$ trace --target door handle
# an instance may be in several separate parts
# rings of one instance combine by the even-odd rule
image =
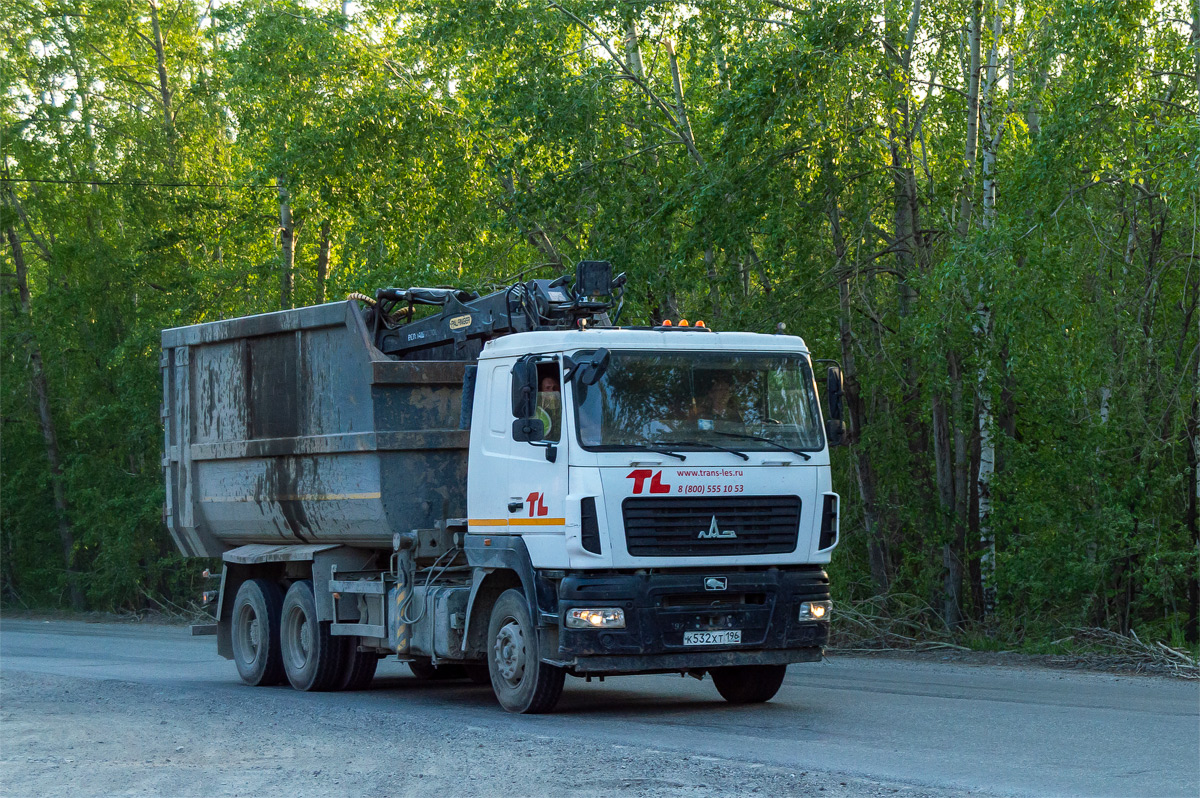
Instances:
[[[509,513],[514,513],[520,511],[524,506],[524,501],[511,501],[507,504]]]

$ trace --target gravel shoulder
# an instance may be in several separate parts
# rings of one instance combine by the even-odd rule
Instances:
[[[720,701],[711,683],[668,676],[621,677],[590,684],[570,678],[558,712],[544,716],[512,716],[498,707],[488,688],[461,682],[421,682],[395,660],[386,660],[370,691],[305,695],[288,688],[248,688],[239,682],[233,664],[216,656],[213,638],[192,638],[179,626],[15,620],[0,618],[0,796],[263,796],[552,795],[557,796],[668,795],[945,796],[973,795],[1196,796],[1200,790],[1200,684],[1179,680],[1005,665],[842,656],[790,669],[779,696],[768,704],[746,707]]]
[[[816,773],[604,742],[583,745],[549,735],[501,733],[423,712],[411,722],[378,714],[361,693],[349,702],[308,701],[288,688],[238,690],[243,700],[231,701],[229,693],[26,673],[7,673],[0,677],[0,791],[10,798],[56,794],[76,796],[372,796],[571,796],[601,798],[618,794],[631,796],[818,795],[839,798],[847,796],[947,797],[960,793],[823,773]],[[416,680],[395,676],[381,680],[387,690]],[[483,705],[488,688],[472,688]],[[456,693],[468,688],[446,687]]]

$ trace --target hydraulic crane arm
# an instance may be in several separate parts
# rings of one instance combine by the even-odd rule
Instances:
[[[616,304],[619,312],[625,278],[624,273],[613,280],[611,263],[604,261],[581,261],[577,266],[574,283],[566,276],[553,280],[529,280],[483,296],[472,292],[451,288],[380,289],[376,293],[376,305],[366,311],[366,320],[375,346],[384,353],[400,359],[435,360],[474,360],[485,341],[504,335],[534,330],[573,328],[588,323],[608,323],[606,314]],[[418,318],[417,306],[441,307],[439,311]]]

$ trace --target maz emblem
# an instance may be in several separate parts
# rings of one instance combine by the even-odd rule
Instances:
[[[706,577],[704,580],[704,588],[708,591],[722,591],[727,589],[727,577]]]
[[[700,531],[697,539],[733,539],[737,538],[735,530],[721,530],[718,525],[715,515],[712,518],[709,529]]]

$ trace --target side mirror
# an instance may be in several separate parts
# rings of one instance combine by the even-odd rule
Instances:
[[[528,419],[534,415],[537,389],[537,368],[532,359],[522,359],[517,361],[512,370],[513,379],[512,386],[512,415],[518,419]]]
[[[825,419],[825,429],[827,442],[829,447],[834,447],[846,445],[845,425],[841,419]]]
[[[515,441],[526,442],[542,441],[545,437],[546,432],[544,423],[541,419],[533,418],[518,418],[513,422],[512,431],[512,436]]]
[[[843,417],[843,380],[840,368],[831,365],[827,370],[826,392],[829,409],[829,419],[841,421]]]
[[[589,359],[578,364],[572,375],[581,385],[592,386],[600,380],[610,364],[611,355],[608,349],[600,348],[595,351]]]

